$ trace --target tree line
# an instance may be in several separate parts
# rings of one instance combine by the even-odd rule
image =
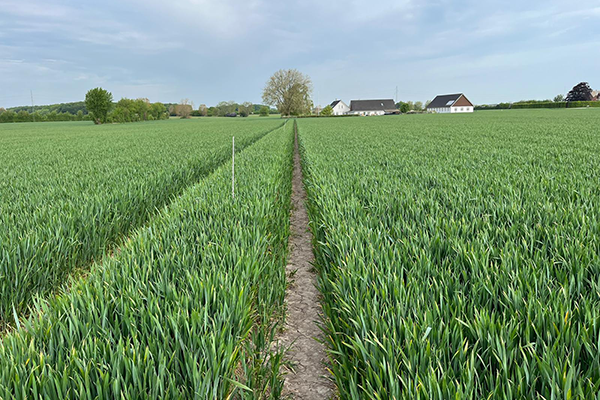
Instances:
[[[249,102],[239,103],[232,101],[224,101],[220,102],[215,106],[208,107],[202,103],[197,109],[189,99],[184,99],[179,103],[167,103],[166,105],[170,116],[175,117],[223,117],[227,116],[232,117],[236,116],[245,117],[255,114],[265,116],[272,114],[276,114],[277,110],[261,104],[256,104]]]
[[[552,99],[536,100],[538,99],[524,100],[510,103],[509,102],[489,105],[479,105],[474,108],[477,110],[503,109],[542,108],[560,108],[583,107],[600,107],[600,97],[594,96],[594,92],[588,82],[580,82],[571,89],[567,95],[559,94]]]
[[[25,122],[43,122],[66,121],[84,121],[91,120],[89,114],[84,114],[82,110],[77,111],[77,113],[73,114],[66,112],[58,113],[54,111],[44,114],[37,111],[31,113],[26,110],[21,110],[17,112],[10,109],[8,110],[0,107],[0,123]]]
[[[7,109],[0,108],[0,123],[27,122],[76,121],[93,121],[97,123],[123,123],[158,120],[173,117],[187,118],[192,117],[246,117],[253,114],[263,116],[278,113],[277,109],[260,104],[254,104],[250,102],[239,103],[232,101],[223,101],[214,106],[208,107],[202,103],[197,109],[189,99],[183,99],[178,103],[152,103],[146,98],[132,99],[124,98],[114,103],[111,93],[101,88],[96,88],[89,91],[86,95],[86,101],[39,106],[35,106],[33,114],[31,106],[12,107]],[[86,104],[90,105],[94,112],[89,112]],[[94,119],[94,114],[98,116]]]

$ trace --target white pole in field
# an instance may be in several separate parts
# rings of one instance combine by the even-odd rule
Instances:
[[[232,137],[232,197],[234,200],[235,196],[235,139],[236,138]]]

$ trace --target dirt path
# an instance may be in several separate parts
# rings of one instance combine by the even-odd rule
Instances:
[[[288,347],[292,345],[286,359],[292,363],[293,370],[287,371],[283,394],[289,398],[306,400],[329,399],[334,396],[334,387],[331,381],[327,378],[328,374],[325,368],[327,358],[324,345],[315,340],[321,336],[321,332],[317,324],[321,311],[319,303],[319,293],[316,287],[316,277],[311,264],[314,260],[312,249],[312,234],[308,227],[309,220],[305,204],[307,198],[302,179],[302,172],[296,132],[292,194],[291,233],[289,243],[290,255],[286,271],[291,284],[286,294],[287,310],[287,319],[285,329],[279,339],[281,345]]]

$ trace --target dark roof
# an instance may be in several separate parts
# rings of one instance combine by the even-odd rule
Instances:
[[[432,102],[426,107],[429,108],[443,108],[450,107],[464,94],[460,93],[458,94],[454,94],[442,95],[436,96]]]
[[[342,100],[336,100],[329,105],[333,108]]]
[[[351,111],[382,111],[395,110],[396,108],[394,101],[391,99],[376,99],[374,100],[352,100],[350,106]]]

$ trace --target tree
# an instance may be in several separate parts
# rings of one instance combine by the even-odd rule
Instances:
[[[553,100],[555,102],[563,102],[565,98],[564,95],[560,94],[556,96],[555,96]]]
[[[253,111],[253,104],[250,102],[245,102],[238,106],[238,111],[241,117],[246,117],[250,115]]]
[[[84,115],[82,110],[78,110],[76,116],[77,121],[82,121],[83,119],[83,115]],[[36,114],[36,121],[38,117],[37,116]]]
[[[134,101],[133,106],[133,111],[137,121],[147,121],[151,106],[149,100],[146,98],[139,98]]]
[[[101,124],[106,122],[108,114],[112,107],[113,98],[111,93],[99,87],[89,90],[86,95],[85,102],[86,108],[91,115],[95,124]]]
[[[190,117],[190,115],[192,111],[192,107],[190,103],[189,99],[185,98],[187,99],[182,99],[179,104],[175,106],[175,109],[176,115],[183,119],[191,118]]]
[[[414,103],[414,110],[417,111],[422,111],[423,109],[423,103],[420,101],[418,101]]]
[[[399,103],[399,108],[401,113],[406,113],[410,111],[410,107],[408,103],[402,102]]]
[[[30,122],[31,118],[30,119],[30,115],[27,110],[22,110],[18,112],[14,119],[14,122]]]
[[[13,111],[9,110],[6,111],[0,114],[0,123],[7,123],[14,122],[15,113]]]
[[[6,109],[2,107],[0,107],[0,114],[1,114],[6,111]]]
[[[214,116],[225,116],[228,114],[233,114],[237,112],[239,107],[239,105],[233,101],[220,101],[216,106],[216,114],[213,113]]]
[[[580,101],[592,101],[593,97],[591,88],[587,82],[581,82],[574,87],[567,95],[566,100],[567,102]]]
[[[431,100],[427,100],[425,103],[425,109],[427,109],[427,107],[431,104]]]
[[[332,116],[333,114],[333,108],[329,105],[326,106],[326,107],[322,109],[320,115],[325,116]]]
[[[154,119],[159,120],[164,119],[168,119],[168,116],[166,108],[164,104],[160,102],[156,102],[151,105],[151,110],[150,112]]]
[[[259,113],[261,117],[265,117],[269,115],[270,111],[268,106],[262,106],[260,109]]]
[[[410,111],[414,110],[414,103],[411,101],[409,101],[405,104],[408,104],[408,111]]]
[[[310,99],[312,91],[312,83],[309,77],[294,69],[280,70],[271,76],[264,89],[262,99],[265,104],[275,106],[283,116],[298,115],[304,114],[310,112],[310,108],[311,103]]]
[[[200,116],[207,116],[208,110],[207,106],[205,104],[201,104],[198,110],[200,114]]]

